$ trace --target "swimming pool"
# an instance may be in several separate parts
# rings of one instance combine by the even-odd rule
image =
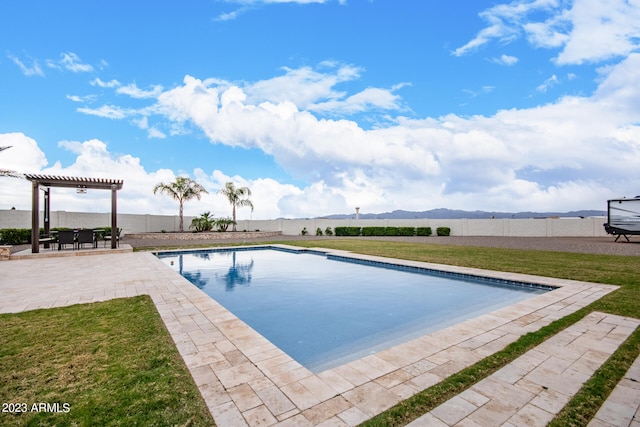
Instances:
[[[318,251],[292,250],[270,247],[158,253],[160,259],[290,356],[313,372],[320,372],[425,334],[523,300],[552,288],[519,282],[479,277],[333,255]]]

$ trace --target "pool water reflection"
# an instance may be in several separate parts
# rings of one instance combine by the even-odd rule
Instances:
[[[427,274],[328,259],[319,253],[287,251],[266,248],[243,250],[223,250],[159,253],[159,258],[301,364],[316,373],[411,339],[534,296],[546,291],[541,289],[483,283],[480,278],[472,282]]]

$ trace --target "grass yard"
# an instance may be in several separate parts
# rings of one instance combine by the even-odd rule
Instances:
[[[503,350],[452,376],[440,383],[404,401],[387,411],[364,423],[363,426],[401,426],[420,416],[489,375],[554,334],[574,323],[592,311],[601,311],[640,319],[640,258],[631,256],[598,255],[476,247],[468,247],[359,240],[326,240],[321,243],[322,247],[344,250],[371,255],[520,273],[616,285],[621,288],[577,312],[553,323],[537,332],[527,334]],[[584,426],[590,421],[606,398],[640,353],[640,327],[630,337],[606,363],[590,379],[550,425],[554,426]],[[306,247],[318,246],[318,242],[308,241],[295,241],[286,243]]]
[[[213,421],[201,396],[152,302],[148,295],[96,303],[0,315],[0,400],[3,404],[0,426],[212,426]]]

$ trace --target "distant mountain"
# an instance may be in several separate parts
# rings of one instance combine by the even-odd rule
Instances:
[[[420,212],[415,211],[395,210],[391,212],[379,213],[359,213],[359,219],[466,219],[511,218],[523,219],[530,218],[563,217],[579,217],[606,216],[608,212],[597,210],[585,210],[565,212],[516,212],[518,213],[504,212],[468,211],[439,208]],[[337,214],[320,217],[327,219],[346,219],[355,218],[355,213],[349,214]]]

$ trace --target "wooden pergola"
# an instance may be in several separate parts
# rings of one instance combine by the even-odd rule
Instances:
[[[50,190],[52,187],[67,188],[75,188],[79,192],[84,192],[88,189],[111,190],[111,227],[112,231],[111,248],[116,249],[117,240],[114,233],[117,233],[117,190],[121,190],[123,185],[123,180],[75,177],[55,176],[32,174],[24,174],[25,178],[32,182],[32,253],[39,253],[39,203],[40,199],[39,195],[40,187],[44,187],[44,233],[48,235],[50,232]]]

